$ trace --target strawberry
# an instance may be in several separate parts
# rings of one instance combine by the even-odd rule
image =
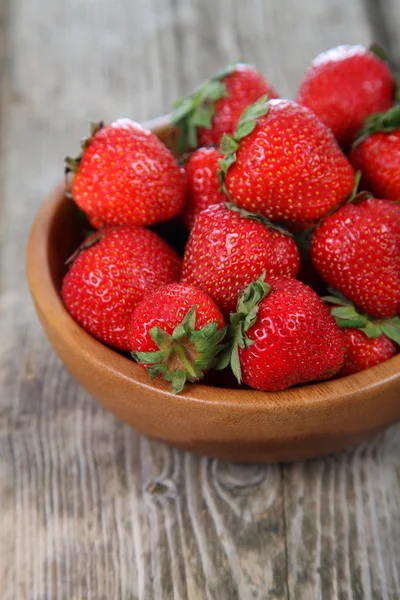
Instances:
[[[229,204],[212,205],[198,216],[189,237],[184,256],[181,281],[199,288],[208,293],[225,315],[235,310],[238,295],[241,290],[264,272],[269,276],[285,275],[295,277],[299,269],[300,261],[298,249],[292,237],[259,215],[252,214]]]
[[[252,212],[258,212],[274,221],[287,221],[302,226],[306,223],[321,218],[343,201],[352,191],[354,180],[353,169],[339,148],[330,131],[308,109],[288,100],[271,100],[267,102],[263,98],[245,110],[233,136],[224,135],[221,144],[221,151],[226,157],[221,163],[220,178],[231,200],[238,206]]]
[[[345,362],[338,376],[347,376],[364,370],[381,363],[391,358],[396,355],[396,345],[383,334],[375,338],[368,338],[363,332],[358,329],[344,329],[346,352]]]
[[[278,97],[276,92],[255,67],[246,64],[238,63],[227,67],[215,76],[207,80],[196,89],[194,93],[187,98],[179,100],[172,116],[172,123],[177,126],[179,132],[178,141],[178,151],[182,153],[200,146],[218,146],[224,132],[232,134],[244,109],[266,94],[274,98]]]
[[[131,348],[133,358],[147,370],[151,378],[159,376],[172,383],[173,393],[181,392],[186,381],[195,382],[202,378],[207,370],[213,366],[222,347],[221,343],[226,331],[225,323],[221,313],[209,296],[197,288],[181,284],[169,284],[154,291],[138,304],[132,313],[131,332]]]
[[[73,258],[73,264],[65,276],[62,285],[62,297],[69,313],[84,329],[100,340],[116,348],[123,350],[130,350],[130,321],[133,308],[149,293],[156,288],[179,279],[181,262],[177,254],[156,234],[146,229],[134,226],[124,226],[97,233],[86,240]]]
[[[201,148],[193,152],[185,167],[187,178],[187,201],[182,216],[184,224],[191,229],[198,214],[210,205],[220,203],[226,200],[225,194],[221,191],[217,173],[219,169],[219,165],[218,160],[222,158],[221,154],[216,148],[209,147],[207,148]]]
[[[367,188],[379,197],[389,200],[400,201],[400,105],[384,113],[378,113],[371,116],[366,120],[350,154],[350,161],[355,168],[361,170]]]
[[[357,311],[352,303],[336,290],[330,290],[331,295],[323,298],[324,302],[335,305],[331,308],[331,313],[334,317],[339,327],[343,329],[346,349],[345,360],[339,375],[346,376],[369,368],[387,360],[397,354],[396,343],[400,345],[400,317],[395,317],[391,319],[377,321]]]
[[[120,119],[108,125],[99,124],[92,127],[91,137],[82,141],[82,154],[77,159],[67,158],[67,169],[75,172],[72,187],[72,196],[76,203],[87,215],[93,227],[128,225],[148,225],[168,220],[180,213],[185,203],[185,177],[170,151],[161,143],[155,135],[129,119]]]
[[[295,385],[312,381],[329,379],[337,373],[343,364],[344,356],[343,336],[330,312],[316,293],[300,281],[284,277],[272,279],[267,283],[262,276],[242,291],[238,299],[237,312],[231,315],[232,341],[220,358],[218,368],[224,368],[229,363],[239,382],[243,382],[255,389],[267,391],[280,391]]]
[[[311,243],[311,257],[314,267],[328,284],[338,290],[363,311],[374,317],[383,318],[393,317],[400,312],[400,206],[389,201],[371,198],[357,205],[347,204],[328,217],[313,232]]]
[[[351,46],[338,46],[316,57],[307,71],[300,85],[296,99],[298,103],[312,110],[317,116],[333,133],[340,144],[347,145],[351,144],[362,125],[365,118],[378,111],[385,111],[393,105],[395,88],[395,82],[387,63],[373,52],[359,45]]]

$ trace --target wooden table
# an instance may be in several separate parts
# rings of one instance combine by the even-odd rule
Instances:
[[[293,96],[304,69],[318,52],[341,43],[383,42],[400,66],[400,4],[393,0],[146,0],[0,0],[1,149],[0,330],[0,599],[4,600],[127,600],[176,599],[398,600],[400,596],[400,426],[393,427],[367,445],[321,460],[290,465],[242,466],[199,458],[173,450],[136,434],[106,413],[72,380],[45,340],[30,303],[24,275],[25,241],[30,223],[44,197],[62,172],[64,154],[73,153],[90,120],[129,116],[142,121],[168,111],[173,100],[225,64],[239,58],[259,65],[283,95]]]

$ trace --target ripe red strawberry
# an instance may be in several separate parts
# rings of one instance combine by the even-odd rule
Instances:
[[[225,323],[221,313],[209,296],[200,290],[190,286],[179,284],[170,284],[157,289],[145,298],[133,311],[131,327],[131,344],[132,354],[136,361],[146,368],[151,378],[159,376],[172,383],[173,393],[181,391],[186,381],[194,382],[202,378],[207,370],[214,366],[218,354],[222,349],[221,343],[226,331]]]
[[[172,121],[179,129],[178,151],[182,153],[200,146],[218,146],[224,133],[232,134],[244,109],[266,94],[273,98],[279,97],[276,92],[255,67],[246,64],[238,63],[228,67],[199,86],[192,95],[179,101],[172,116]]]
[[[100,124],[92,128],[91,137],[82,142],[82,155],[76,159],[66,158],[68,169],[75,172],[72,188],[72,194],[76,203],[86,214],[94,227],[127,225],[149,225],[172,218],[182,211],[185,201],[185,177],[170,151],[161,143],[155,135],[129,119],[120,119],[108,125]]]
[[[329,379],[337,373],[341,367],[344,359],[343,336],[326,306],[316,293],[300,281],[288,278],[271,279],[268,284],[262,277],[244,289],[239,298],[236,313],[231,315],[231,323],[233,334],[230,352],[224,352],[220,360],[219,368],[224,368],[229,361],[238,380],[258,390],[273,391],[283,390],[295,385],[312,381]]]
[[[372,316],[380,318],[392,317],[400,312],[400,206],[389,201],[371,198],[358,205],[349,204],[340,208],[333,214],[327,217],[313,233],[311,243],[311,258],[315,268],[327,283],[338,290],[363,311]]]
[[[361,170],[366,187],[379,197],[396,201],[400,201],[400,106],[397,106],[387,112],[374,114],[366,120],[350,155],[350,161],[355,168]]]
[[[331,295],[323,298],[325,302],[336,305],[331,308],[331,313],[334,317],[339,327],[343,329],[346,351],[345,360],[339,375],[344,376],[362,371],[387,360],[396,354],[396,343],[400,345],[400,317],[395,317],[391,319],[376,321],[356,311],[354,305],[343,296],[335,290],[331,290]]]
[[[255,215],[228,204],[212,205],[199,215],[189,237],[184,256],[181,281],[199,288],[208,293],[225,315],[235,310],[238,294],[247,285],[253,281],[265,271],[268,277],[280,275],[296,276],[299,269],[300,261],[298,249],[292,237],[270,223],[259,215]]]
[[[100,232],[89,238],[82,246],[79,253],[65,277],[62,286],[62,296],[67,309],[71,315],[83,328],[103,342],[122,350],[130,350],[130,325],[132,310],[146,295],[156,288],[179,279],[181,262],[177,254],[160,238],[154,233],[143,228],[132,226],[125,226]]]
[[[210,147],[208,148],[201,148],[193,152],[187,163],[185,168],[187,177],[187,201],[182,216],[184,224],[191,229],[198,214],[212,204],[217,204],[226,201],[226,197],[220,188],[220,183],[217,174],[219,167],[218,160],[222,158],[221,152],[214,148]]]
[[[233,137],[224,135],[221,145],[221,151],[225,156],[225,161],[220,161],[221,171],[220,176],[233,202],[238,206],[253,212],[259,212],[271,220],[288,221],[300,225],[323,217],[342,202],[352,191],[354,180],[353,169],[339,148],[330,131],[308,109],[288,100],[272,100],[268,102],[263,98],[243,113]]]
[[[349,329],[344,330],[346,351],[346,356],[344,364],[339,374],[341,376],[347,376],[364,370],[381,363],[391,358],[396,355],[396,347],[394,343],[383,334],[375,338],[368,338],[363,332],[358,329]]]
[[[365,118],[378,111],[385,111],[393,105],[395,84],[394,79],[386,62],[380,58],[373,52],[359,45],[353,46],[340,46],[323,53],[316,57],[307,71],[301,83],[296,100],[300,104],[311,109],[324,124],[331,129],[339,143],[347,145],[353,142]]]

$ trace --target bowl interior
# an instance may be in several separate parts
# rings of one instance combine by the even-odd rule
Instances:
[[[41,208],[32,227],[27,252],[28,279],[38,315],[52,344],[69,371],[102,405],[128,424],[142,432],[178,447],[190,449],[202,454],[237,460],[290,460],[315,456],[342,448],[361,439],[400,418],[400,356],[353,376],[292,388],[282,392],[270,393],[237,387],[228,371],[212,376],[200,384],[188,384],[180,395],[173,396],[170,385],[162,381],[150,381],[146,372],[128,357],[106,346],[87,333],[70,317],[63,304],[60,293],[62,279],[67,268],[64,263],[76,249],[87,231],[87,226],[72,200],[66,197],[64,182],[54,190]],[[171,223],[160,226],[159,233],[169,239]],[[163,128],[159,137],[171,139]]]
[[[76,250],[89,231],[89,225],[72,200],[65,195],[63,185],[57,189],[57,199],[52,199],[47,236],[47,265],[53,289],[56,293],[64,311],[60,294],[62,279],[68,268],[65,263]],[[396,374],[400,371],[400,354],[382,364],[357,374],[343,378],[296,387],[282,392],[273,393],[257,392],[244,387],[239,388],[233,376],[228,369],[224,372],[210,373],[201,384],[187,386],[185,393],[196,391],[206,385],[209,392],[211,388],[219,388],[234,389],[240,392],[255,395],[268,401],[275,397],[289,396],[296,397],[299,390],[303,396],[305,390],[308,390],[309,400],[328,396],[342,394],[368,387],[378,382]],[[182,253],[184,245],[186,233],[180,223],[175,220],[168,223],[158,225],[153,229]],[[143,370],[132,362],[129,357],[133,369],[132,373],[135,378],[139,372],[143,376]],[[125,358],[130,356],[126,353],[110,349],[115,354]],[[160,384],[169,392],[169,385],[162,382],[157,383],[157,388]],[[98,345],[105,346],[93,338],[91,339]]]
[[[53,302],[57,297],[57,310],[64,320],[74,327],[79,327],[68,314],[62,302],[60,292],[62,279],[67,269],[66,261],[75,251],[91,229],[86,217],[66,194],[66,184],[64,182],[58,185],[41,209],[33,225],[28,246],[28,273],[34,298],[38,299],[39,295],[44,298],[50,283]],[[342,378],[299,386],[280,392],[273,393],[259,392],[243,387],[239,388],[228,368],[225,372],[210,373],[202,383],[187,385],[181,397],[212,398],[212,389],[223,388],[228,390],[224,401],[235,406],[237,397],[250,398],[258,405],[274,404],[283,400],[295,403],[304,403],[304,397],[311,403],[354,393],[397,377],[400,372],[400,354],[384,363],[357,374]],[[129,362],[129,369],[133,380],[146,381],[146,384],[170,392],[170,385],[159,381],[150,383],[142,368],[135,364],[127,353],[122,353],[106,346],[85,332],[81,330],[93,349],[102,348],[113,354],[114,362],[120,360],[125,375],[127,359]],[[178,218],[172,221],[156,225],[152,228],[174,247],[182,256],[187,237],[187,233]],[[176,143],[176,133],[168,123],[168,117],[161,117],[144,125],[155,133],[163,143],[175,153]],[[229,395],[229,390],[235,390],[235,398]],[[44,265],[38,266],[38,260],[45,261]]]

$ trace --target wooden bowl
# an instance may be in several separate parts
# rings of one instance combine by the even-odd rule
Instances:
[[[361,373],[337,380],[294,388],[280,393],[269,393],[243,389],[233,389],[203,385],[187,385],[183,393],[174,396],[164,382],[151,382],[144,370],[129,359],[101,343],[87,333],[68,315],[60,296],[60,287],[66,259],[77,246],[77,212],[71,200],[65,197],[64,185],[60,184],[51,194],[38,213],[31,230],[27,253],[27,271],[31,291],[39,318],[52,345],[70,373],[91,395],[118,418],[139,431],[173,446],[200,454],[243,462],[256,461],[290,461],[310,458],[340,450],[367,438],[400,418],[400,355],[382,364]],[[159,123],[152,128],[163,141],[170,141],[169,131],[164,122]]]

